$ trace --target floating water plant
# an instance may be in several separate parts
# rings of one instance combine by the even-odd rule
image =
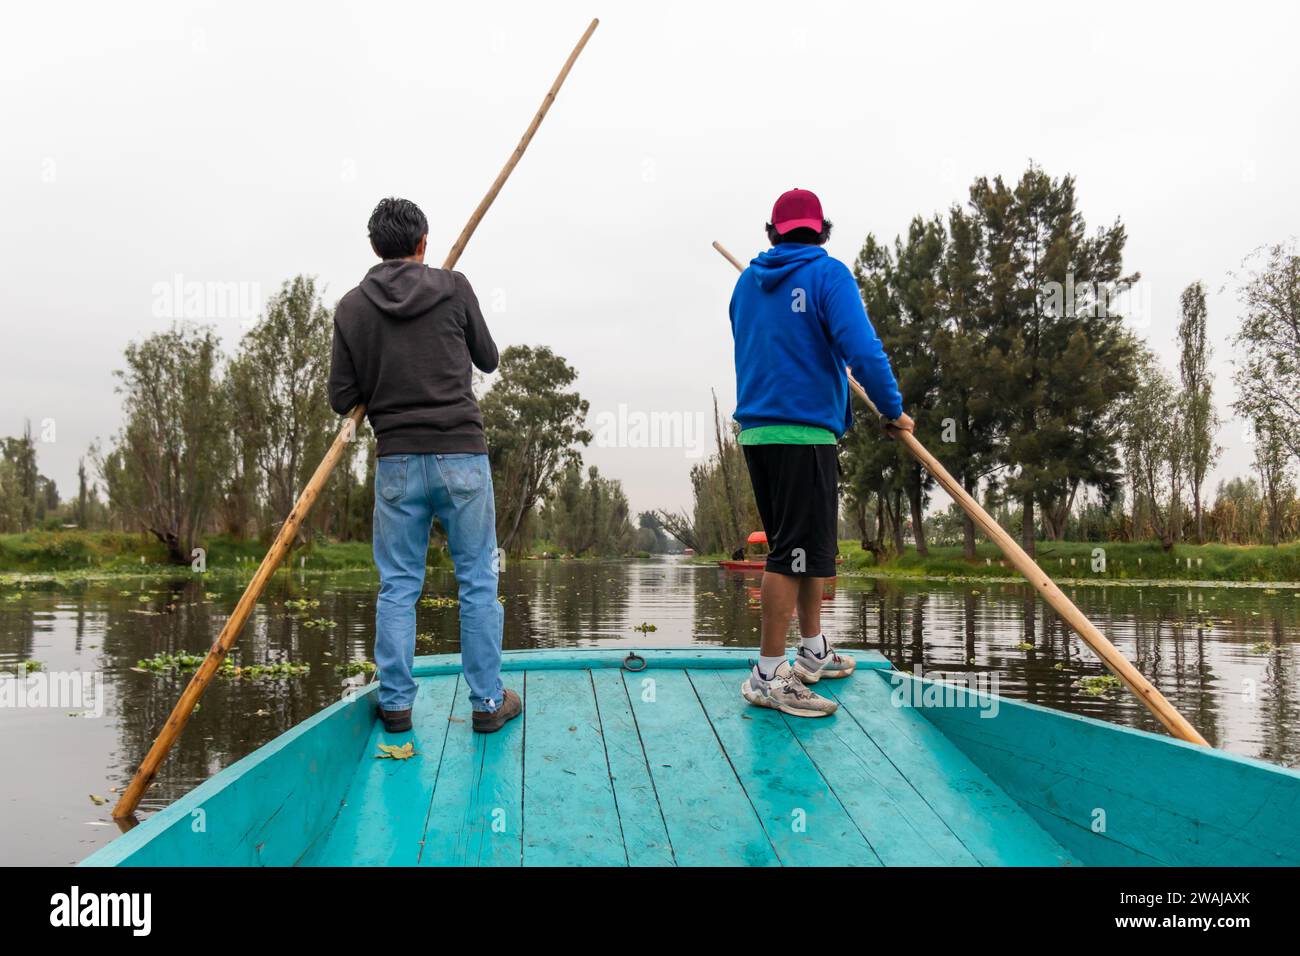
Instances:
[[[449,597],[439,596],[431,596],[420,599],[419,603],[422,607],[431,608],[444,608],[455,607],[459,605],[458,599]]]
[[[203,655],[183,653],[172,654],[161,652],[149,658],[137,660],[136,669],[156,673],[161,673],[176,670],[190,670],[197,669],[204,659]],[[233,663],[228,660],[222,664],[222,669],[228,667],[233,671],[234,667]]]
[[[285,662],[236,666],[229,658],[218,667],[217,676],[228,679],[281,680],[304,676],[310,672],[310,665]],[[205,656],[185,653],[172,654],[160,653],[150,658],[138,660],[136,669],[144,672],[157,673],[183,672],[197,669],[203,662]]]
[[[352,661],[342,664],[336,665],[336,671],[348,677],[362,675],[370,675],[376,672],[377,668],[374,662],[368,661]]]
[[[296,664],[288,662],[279,662],[265,665],[252,665],[235,669],[234,677],[239,678],[281,680],[304,676],[310,672],[310,664]]]
[[[39,672],[43,670],[43,664],[39,660],[33,659],[29,659],[24,661],[19,661],[16,667],[17,670],[28,674]],[[6,667],[0,667],[0,673],[4,673],[7,676],[11,676],[10,670]]]
[[[1081,678],[1075,681],[1073,685],[1089,696],[1096,697],[1104,697],[1110,692],[1122,687],[1121,681],[1113,675],[1105,674]]]

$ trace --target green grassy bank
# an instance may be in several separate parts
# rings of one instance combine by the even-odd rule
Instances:
[[[1064,579],[1132,581],[1155,580],[1247,582],[1300,582],[1300,542],[1279,546],[1177,545],[1168,553],[1155,543],[1044,542],[1037,544],[1037,560],[1051,576]],[[178,566],[167,564],[165,551],[154,539],[135,533],[67,531],[0,534],[0,573],[106,573],[175,572]],[[1016,571],[992,544],[980,543],[975,561],[966,561],[959,547],[934,547],[925,559],[910,550],[902,556],[879,564],[854,541],[839,542],[845,559],[841,572],[895,577],[998,578],[1017,577]],[[295,551],[286,564],[315,571],[372,569],[371,544],[364,541],[317,541]],[[264,556],[268,542],[215,536],[204,541],[208,571],[250,571]],[[430,556],[431,566],[451,566],[445,554],[435,549]],[[1093,570],[1095,548],[1105,550],[1105,571]],[[691,560],[711,564],[723,555],[705,555]],[[530,550],[540,555],[551,549],[536,547]]]
[[[1106,581],[1219,581],[1236,583],[1259,582],[1300,582],[1300,542],[1278,546],[1178,545],[1166,553],[1158,543],[1108,543],[1039,541],[1036,546],[1036,560],[1052,578]],[[993,544],[980,543],[975,561],[965,560],[961,547],[932,547],[929,557],[921,557],[909,549],[904,555],[878,564],[856,541],[840,541],[840,549],[845,559],[841,572],[890,577],[971,578],[1018,578],[1018,573]],[[1104,570],[1094,569],[1094,549],[1104,550]],[[711,555],[695,559],[709,564],[723,556]]]
[[[144,535],[114,532],[42,531],[0,535],[0,572],[23,573],[62,573],[82,571],[104,573],[138,573],[142,571],[176,571],[180,566],[167,563],[166,550],[158,542]],[[372,566],[371,545],[365,541],[331,542],[313,542],[294,551],[287,563],[296,568],[305,560],[308,570],[345,570]],[[269,542],[214,536],[202,542],[208,571],[235,571],[243,568],[251,570],[265,555]]]
[[[166,549],[150,536],[132,533],[67,530],[0,534],[0,574],[108,574],[171,573],[189,568],[167,563]],[[370,541],[336,541],[318,540],[293,551],[285,566],[313,571],[358,570],[374,568]],[[264,556],[271,542],[252,539],[238,539],[226,536],[213,536],[202,542],[208,572],[251,572]],[[529,558],[576,559],[553,545],[542,541],[530,548]],[[451,568],[451,561],[444,549],[430,549],[429,567]],[[628,557],[650,557],[643,552]]]

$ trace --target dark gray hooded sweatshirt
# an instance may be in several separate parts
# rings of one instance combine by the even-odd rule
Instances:
[[[404,260],[386,260],[371,268],[359,285],[341,298],[335,314],[329,397],[332,408],[341,415],[362,402],[378,441],[378,454],[487,453],[480,411],[471,388],[472,365],[486,373],[496,370],[499,355],[470,284],[462,274]]]

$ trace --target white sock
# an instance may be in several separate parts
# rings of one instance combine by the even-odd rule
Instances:
[[[812,654],[819,658],[824,656],[829,648],[823,633],[818,634],[810,637],[803,637],[801,643],[802,647]]]
[[[789,658],[785,655],[771,657],[759,656],[757,667],[760,677],[765,680],[771,680],[780,664],[787,662]]]

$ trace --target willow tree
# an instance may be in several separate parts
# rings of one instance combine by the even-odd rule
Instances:
[[[1283,514],[1287,503],[1295,496],[1295,485],[1289,469],[1291,456],[1280,416],[1262,412],[1254,422],[1254,464],[1259,477],[1259,483],[1268,523],[1269,542],[1275,546],[1280,543],[1282,536]]]
[[[1136,387],[1123,404],[1124,452],[1133,494],[1133,517],[1135,534],[1140,534],[1143,514],[1166,550],[1174,545],[1181,522],[1181,496],[1186,477],[1187,447],[1183,439],[1182,406],[1178,390],[1150,351],[1146,349],[1139,358]]]
[[[620,482],[603,477],[595,466],[589,466],[584,481],[581,465],[570,462],[546,499],[539,516],[542,535],[545,540],[553,542],[565,551],[578,555],[619,556],[627,553],[632,547],[635,533],[630,521],[630,508]]]
[[[230,459],[232,429],[228,405],[220,377],[221,356],[216,332],[210,327],[179,325],[126,347],[126,368],[118,371],[126,421],[108,454],[96,459],[113,509],[127,521],[148,531],[165,546],[171,562],[190,563],[194,544],[204,529],[223,482]]]
[[[1235,343],[1237,369],[1234,377],[1238,395],[1234,408],[1238,414],[1250,420],[1276,423],[1276,434],[1292,459],[1300,459],[1300,257],[1293,242],[1271,246],[1258,255],[1239,295],[1245,311]]]
[[[691,466],[692,504],[690,511],[672,512],[660,509],[656,515],[663,528],[685,545],[701,554],[719,552],[731,554],[743,549],[749,532],[762,527],[751,485],[745,476],[746,466],[742,447],[737,440],[735,423],[724,424],[718,414],[715,395],[715,454]]]
[[[537,505],[567,465],[582,461],[578,447],[589,444],[593,435],[584,427],[589,404],[571,387],[578,377],[576,371],[547,347],[510,346],[502,353],[497,378],[480,403],[488,444],[496,502],[498,547],[516,553],[526,542],[523,533]]]
[[[37,463],[36,445],[28,421],[22,436],[0,439],[0,531],[12,532],[29,530],[33,527],[41,510],[41,477]]]
[[[238,480],[243,480],[242,494],[259,492],[274,521],[283,519],[291,510],[302,488],[331,443],[338,424],[326,394],[332,336],[332,318],[316,291],[314,278],[300,275],[289,281],[268,301],[265,314],[244,336],[228,373],[230,401],[240,424],[236,433],[239,449]],[[324,506],[313,514],[317,523],[332,511]]]

